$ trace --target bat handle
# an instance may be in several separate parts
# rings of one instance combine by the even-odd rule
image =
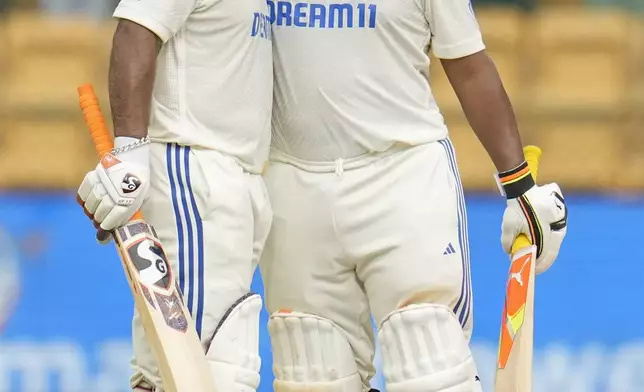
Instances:
[[[112,150],[113,146],[113,142],[107,127],[105,119],[101,111],[97,97],[91,84],[86,84],[78,87],[79,103],[81,109],[87,126],[96,149],[97,155],[101,158]]]
[[[540,148],[536,146],[530,146],[524,147],[523,151],[532,175],[536,182],[539,168],[539,162],[542,152]],[[512,253],[516,252],[523,248],[531,246],[532,244],[528,236],[524,234],[520,234],[513,243],[512,248]]]
[[[98,156],[100,160],[106,154],[110,152],[113,148],[113,141],[108,129],[106,122],[99,105],[98,99],[91,84],[85,84],[77,88],[79,99],[79,104],[83,114],[85,122],[87,126]],[[143,219],[141,212],[137,211],[129,221]]]
[[[541,149],[536,146],[530,145],[523,148],[524,154],[532,175],[536,182],[539,169],[539,163],[542,153]]]

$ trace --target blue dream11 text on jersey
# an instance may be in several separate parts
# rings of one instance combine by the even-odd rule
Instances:
[[[375,28],[376,22],[377,8],[377,4],[357,3],[359,4],[338,3],[322,4],[316,3],[280,1],[268,0],[269,16],[271,24],[275,24],[278,26],[290,26],[308,28]]]

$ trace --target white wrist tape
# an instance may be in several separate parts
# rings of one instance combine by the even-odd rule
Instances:
[[[141,139],[123,136],[119,136],[114,139],[114,148],[111,153],[116,156],[118,156],[120,160],[135,163],[149,168],[150,154],[149,138],[147,136]]]

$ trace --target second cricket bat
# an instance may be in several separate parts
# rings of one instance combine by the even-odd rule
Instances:
[[[141,317],[146,337],[155,355],[166,392],[215,392],[214,384],[194,322],[185,306],[175,277],[154,228],[145,222],[141,213],[137,212],[128,223],[112,232],[135,302],[136,307]],[[78,88],[80,105],[98,154],[106,167],[117,163],[117,158],[105,154],[111,151],[113,143],[91,85],[85,85]]]
[[[530,241],[528,237],[522,234],[515,241],[512,248],[511,264],[506,285],[506,293],[501,326],[495,385],[495,392],[532,392],[532,371],[534,336],[534,298],[536,247]],[[524,148],[524,153],[532,174],[536,180],[541,150],[534,146],[528,146]]]

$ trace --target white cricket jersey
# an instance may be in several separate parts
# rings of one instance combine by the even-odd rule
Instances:
[[[294,0],[288,1],[268,0],[273,33],[275,80],[273,118],[273,149],[299,159],[323,161],[354,157],[365,153],[385,151],[395,143],[417,145],[442,139],[447,136],[447,130],[429,86],[429,48],[437,58],[450,59],[464,57],[485,49],[482,37],[469,0]]]
[[[232,156],[247,170],[260,173],[267,158],[270,141],[270,122],[272,95],[272,47],[267,5],[265,0],[122,0],[113,15],[118,18],[131,20],[153,31],[165,43],[158,57],[157,71],[152,102],[149,136],[155,141],[174,143],[208,149],[215,149]]]

